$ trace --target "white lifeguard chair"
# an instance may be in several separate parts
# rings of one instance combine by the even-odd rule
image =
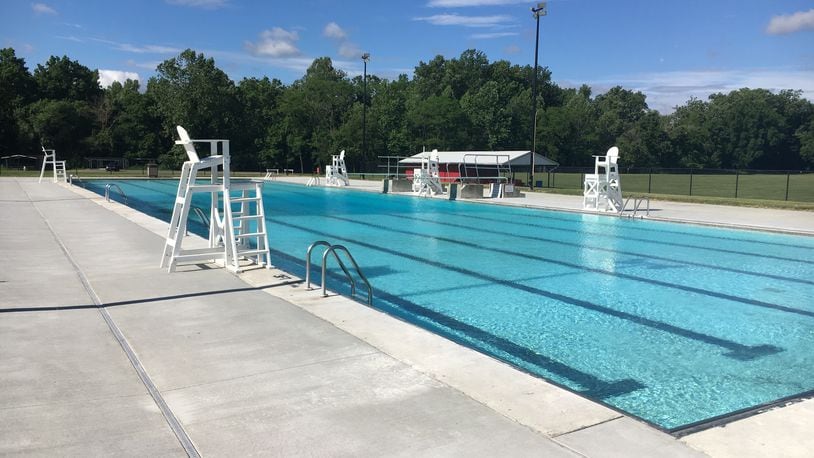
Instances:
[[[345,163],[345,152],[343,149],[339,155],[332,155],[332,165],[326,167],[326,185],[331,186],[349,186],[349,180]]]
[[[172,216],[160,266],[168,268],[168,272],[174,271],[178,263],[222,260],[226,266],[237,272],[241,271],[240,260],[247,259],[270,268],[270,257],[262,193],[263,181],[231,182],[229,140],[192,140],[182,126],[176,126],[180,139],[174,143],[183,146],[189,159],[183,165]],[[183,250],[181,245],[185,236],[194,193],[210,193],[211,200],[209,216],[209,239],[207,248]],[[195,149],[194,142],[210,144],[210,157],[200,158]],[[207,169],[211,172],[209,182],[201,185],[197,181],[197,172]],[[222,154],[216,154],[220,146]],[[240,193],[233,197],[232,192]]]
[[[594,156],[595,160],[595,169],[593,174],[585,174],[583,193],[583,207],[590,210],[619,212],[623,205],[622,193],[619,173],[618,172],[618,163],[619,151],[618,147],[614,146],[608,150],[605,156]]]
[[[431,153],[423,155],[421,159],[421,167],[413,170],[413,178],[412,191],[421,196],[443,194],[444,190],[440,182],[439,162],[437,149],[434,149]]]
[[[66,169],[66,161],[62,160],[60,161],[56,160],[56,153],[54,149],[46,149],[43,145],[42,149],[44,156],[40,177],[38,182],[41,183],[44,177],[46,169],[49,164],[53,167],[53,183],[62,182],[67,182]]]

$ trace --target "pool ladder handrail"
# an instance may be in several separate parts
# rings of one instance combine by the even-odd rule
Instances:
[[[208,217],[201,208],[196,206],[192,206],[192,209],[201,221],[204,226],[209,226],[210,222]]]
[[[320,178],[317,176],[313,176],[307,181],[306,186],[310,186],[308,187],[315,186],[319,186],[320,184]]]
[[[78,175],[70,174],[68,177],[68,183],[71,185],[76,185],[77,182],[80,185],[84,188],[86,188],[85,184]]]
[[[128,199],[126,194],[119,185],[113,183],[109,183],[105,185],[105,197],[106,201],[111,202],[110,193],[111,188],[117,189],[120,194],[124,199],[124,204],[127,205],[128,203]]]
[[[650,201],[649,196],[629,196],[624,202],[623,207],[618,211],[618,216],[627,216],[630,218],[635,218],[642,202],[646,202],[646,211],[645,216],[648,216],[650,211]],[[624,211],[626,210],[628,203],[632,198],[634,201],[633,208],[633,212],[629,215],[624,215]],[[642,219],[644,216],[640,216]]]
[[[366,285],[368,292],[368,296],[367,301],[368,305],[372,305],[372,286],[353,257],[350,252],[345,246],[337,244],[331,244],[325,240],[320,240],[313,243],[308,247],[306,257],[306,288],[311,290],[311,277],[310,273],[311,261],[311,255],[314,248],[318,246],[326,246],[322,256],[321,279],[321,283],[324,297],[328,296],[326,287],[327,265],[328,254],[332,253],[351,284],[351,296],[355,296],[356,292],[356,282],[344,263],[336,252],[337,250],[343,251],[351,262],[357,274]]]

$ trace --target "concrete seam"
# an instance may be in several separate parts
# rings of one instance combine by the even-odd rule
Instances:
[[[32,205],[39,214],[65,256],[72,266],[89,296],[96,306],[99,312],[122,349],[148,392],[165,418],[168,424],[189,457],[197,458],[201,456],[191,439],[162,396],[127,340],[106,309],[84,273],[74,259],[47,219],[32,201]],[[27,193],[23,187],[23,192]]]
[[[589,425],[585,425],[580,427],[573,430],[568,431],[552,435],[549,437],[555,438],[577,432],[611,422],[621,419],[626,417],[624,415],[621,415],[611,418],[595,423]]]

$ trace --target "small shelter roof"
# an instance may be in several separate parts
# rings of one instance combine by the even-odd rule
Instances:
[[[506,166],[530,166],[531,156],[531,151],[437,151],[439,164],[469,164],[483,166],[493,165]],[[423,152],[403,159],[398,162],[401,164],[420,164],[422,159],[429,156],[432,152]],[[535,152],[534,157],[535,166],[554,166],[559,165],[557,162]]]

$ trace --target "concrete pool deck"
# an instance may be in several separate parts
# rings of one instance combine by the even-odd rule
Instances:
[[[340,296],[323,297],[283,271],[254,269],[237,276],[215,266],[190,266],[170,275],[157,267],[167,224],[83,190],[27,179],[1,178],[0,189],[3,223],[0,227],[0,248],[4,261],[0,285],[0,454],[67,455],[231,455],[264,454],[278,455],[589,456],[804,456],[813,448],[814,402],[804,401],[678,439],[454,343]]]

